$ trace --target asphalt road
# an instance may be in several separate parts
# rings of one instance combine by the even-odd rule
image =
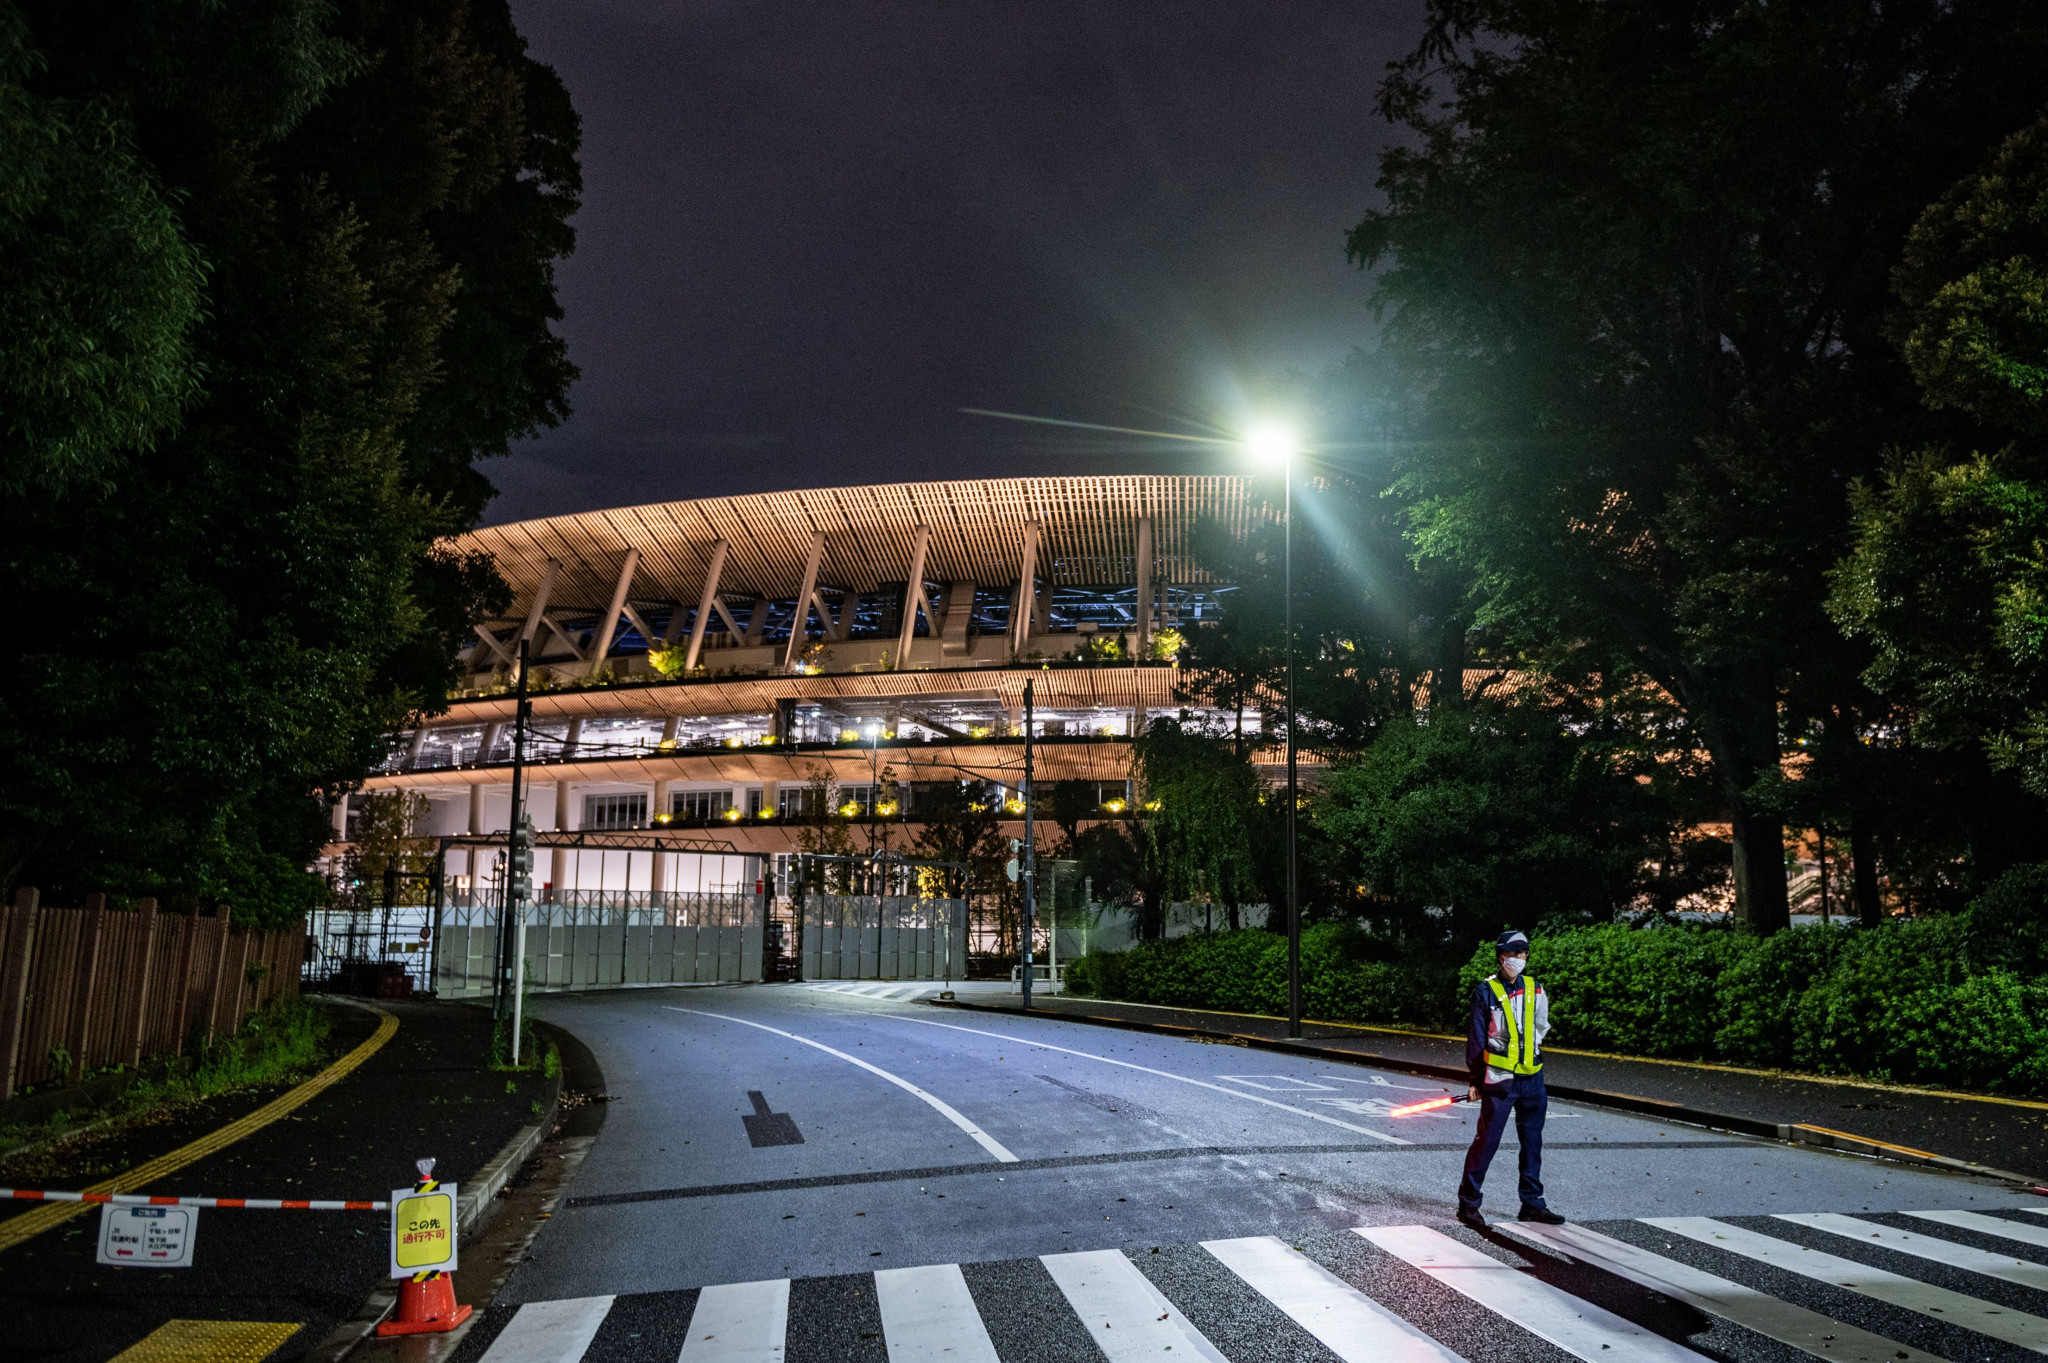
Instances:
[[[1605,1239],[1540,1247],[1510,1232],[1478,1237],[1451,1222],[1454,1186],[1471,1129],[1468,1108],[1392,1119],[1387,1108],[1444,1091],[1434,1081],[1229,1046],[859,997],[802,986],[645,991],[545,999],[535,1010],[581,1037],[596,1054],[615,1102],[574,1186],[457,1360],[677,1359],[751,1358],[739,1335],[771,1326],[788,1359],[1114,1359],[1180,1352],[1227,1360],[1348,1358],[1330,1319],[1406,1333],[1408,1356],[1522,1359],[1658,1357],[1678,1346],[1728,1358],[1800,1358],[1789,1337],[1823,1357],[1998,1359],[2048,1352],[2048,1239],[2048,1219],[2018,1210],[2043,1204],[1987,1183],[1552,1103],[1544,1167],[1551,1205]],[[1489,1213],[1513,1215],[1514,1140],[1509,1136],[1490,1181]],[[1939,1223],[1902,1212],[1990,1214],[1992,1222]],[[1847,1222],[1781,1220],[1811,1213],[1853,1215]]]

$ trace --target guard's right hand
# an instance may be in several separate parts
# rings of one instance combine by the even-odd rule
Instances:
[[[1467,1100],[1473,1102],[1479,1102],[1481,1095],[1479,1087],[1475,1085],[1468,1085],[1467,1096]]]

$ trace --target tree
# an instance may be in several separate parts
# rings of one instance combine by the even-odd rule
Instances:
[[[1781,823],[1757,785],[1779,768],[1784,725],[1802,726],[1817,699],[1800,678],[1854,676],[1853,649],[1824,613],[1827,570],[1849,543],[1848,481],[1871,468],[1881,444],[1920,427],[1924,415],[1885,327],[1890,270],[1916,217],[1953,176],[2033,115],[2048,12],[2013,0],[1877,7],[1855,0],[1789,6],[1754,0],[1635,0],[1564,6],[1529,0],[1432,0],[1422,40],[1380,86],[1379,111],[1415,136],[1381,160],[1386,202],[1351,233],[1352,258],[1379,271],[1373,298],[1385,326],[1372,366],[1406,446],[1398,471],[1418,549],[1471,571],[1479,621],[1533,651],[1578,643],[1629,662],[1676,699],[1706,753],[1733,831],[1735,905],[1742,920],[1765,932],[1787,921]]]
[[[1316,848],[1364,892],[1354,907],[1391,937],[1427,947],[1448,931],[1460,951],[1510,925],[1532,931],[1539,921],[1562,914],[1581,921],[1605,921],[1625,907],[1668,909],[1725,872],[1726,846],[1695,831],[1703,811],[1698,764],[1684,758],[1683,724],[1653,686],[1580,675],[1570,684],[1532,685],[1512,697],[1484,699],[1462,709],[1391,727],[1367,752],[1335,763],[1311,812]]]
[[[1414,563],[1399,505],[1381,496],[1377,466],[1352,467],[1318,457],[1309,476],[1296,473],[1293,586],[1298,742],[1324,749],[1347,752],[1368,745],[1389,717],[1409,714],[1436,674],[1461,675],[1468,616],[1461,610],[1464,582],[1437,563]],[[1248,706],[1261,710],[1262,743],[1284,734],[1284,718],[1275,703],[1284,684],[1285,614],[1282,526],[1276,518],[1261,520],[1241,538],[1213,522],[1196,528],[1195,555],[1211,576],[1237,585],[1219,623],[1192,631],[1183,650],[1189,697],[1234,711],[1234,744],[1243,751],[1242,714]],[[1279,505],[1281,488],[1266,489],[1267,506]]]
[[[444,706],[468,624],[506,596],[489,563],[439,549],[442,537],[472,523],[488,492],[472,462],[561,413],[573,374],[553,333],[552,261],[568,251],[577,187],[575,115],[552,72],[526,58],[503,1],[272,0],[231,10],[200,0],[0,3],[0,32],[20,38],[5,108],[96,133],[100,164],[53,155],[41,171],[49,191],[28,230],[51,252],[73,231],[79,290],[59,300],[121,299],[133,335],[108,335],[110,364],[81,380],[69,424],[34,409],[34,429],[13,434],[0,501],[1,552],[16,607],[40,623],[0,675],[0,881],[202,897],[270,921],[302,908],[308,860],[327,836],[323,803],[373,770],[391,733]],[[33,348],[69,345],[62,310],[43,307],[30,326],[0,339],[0,376],[42,372]],[[70,205],[119,191],[130,207],[98,216],[91,240],[66,227]],[[164,268],[125,264],[122,225]],[[145,187],[177,211],[152,217]],[[189,318],[179,300],[184,280],[198,291]]]
[[[912,856],[965,865],[969,882],[960,892],[978,892],[985,904],[990,889],[996,890],[998,952],[1016,951],[1017,927],[1004,872],[1009,850],[1001,832],[1002,810],[993,785],[980,779],[917,784],[915,788],[915,816],[921,822],[910,848]]]
[[[127,450],[148,446],[174,426],[197,380],[191,365],[191,334],[199,319],[203,267],[180,230],[176,214],[134,148],[131,130],[104,101],[41,97],[26,87],[43,63],[29,44],[25,21],[12,5],[0,4],[0,488],[52,497],[103,478]]]
[[[1894,280],[1902,307],[1891,328],[1930,408],[1952,414],[1967,426],[1948,439],[1890,452],[1878,477],[1854,490],[1856,547],[1836,573],[1830,607],[1845,629],[1874,643],[1870,684],[1898,703],[1917,743],[1938,751],[1962,751],[2019,781],[2037,801],[2048,797],[2048,448],[2048,116],[2005,141],[1984,166],[1952,187],[1916,223]],[[2028,861],[2038,859],[2043,829],[2039,805],[2026,800],[2033,814]]]
[[[1143,818],[1135,824],[1148,860],[1160,867],[1163,896],[1212,900],[1225,906],[1227,925],[1237,929],[1243,903],[1283,901],[1263,892],[1259,847],[1274,836],[1279,815],[1256,769],[1229,739],[1203,733],[1172,720],[1155,720],[1134,743],[1134,766]]]

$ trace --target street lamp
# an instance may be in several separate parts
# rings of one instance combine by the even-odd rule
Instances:
[[[1292,432],[1279,425],[1261,425],[1248,432],[1244,442],[1247,453],[1262,464],[1279,466],[1283,479],[1283,620],[1285,657],[1286,831],[1286,867],[1285,884],[1288,949],[1288,1037],[1297,1039],[1303,1035],[1300,959],[1300,917],[1297,884],[1297,830],[1298,788],[1294,685],[1294,641],[1291,582],[1292,468],[1298,445]]]

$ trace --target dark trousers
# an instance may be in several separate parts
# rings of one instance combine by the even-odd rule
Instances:
[[[1482,1086],[1479,1117],[1472,1145],[1467,1154],[1459,1194],[1459,1207],[1476,1212],[1481,1205],[1483,1180],[1500,1143],[1512,1111],[1520,1147],[1520,1202],[1526,1206],[1545,1206],[1540,1172],[1543,1125],[1547,1111],[1547,1092],[1541,1071],[1530,1076],[1515,1076],[1505,1083]]]

